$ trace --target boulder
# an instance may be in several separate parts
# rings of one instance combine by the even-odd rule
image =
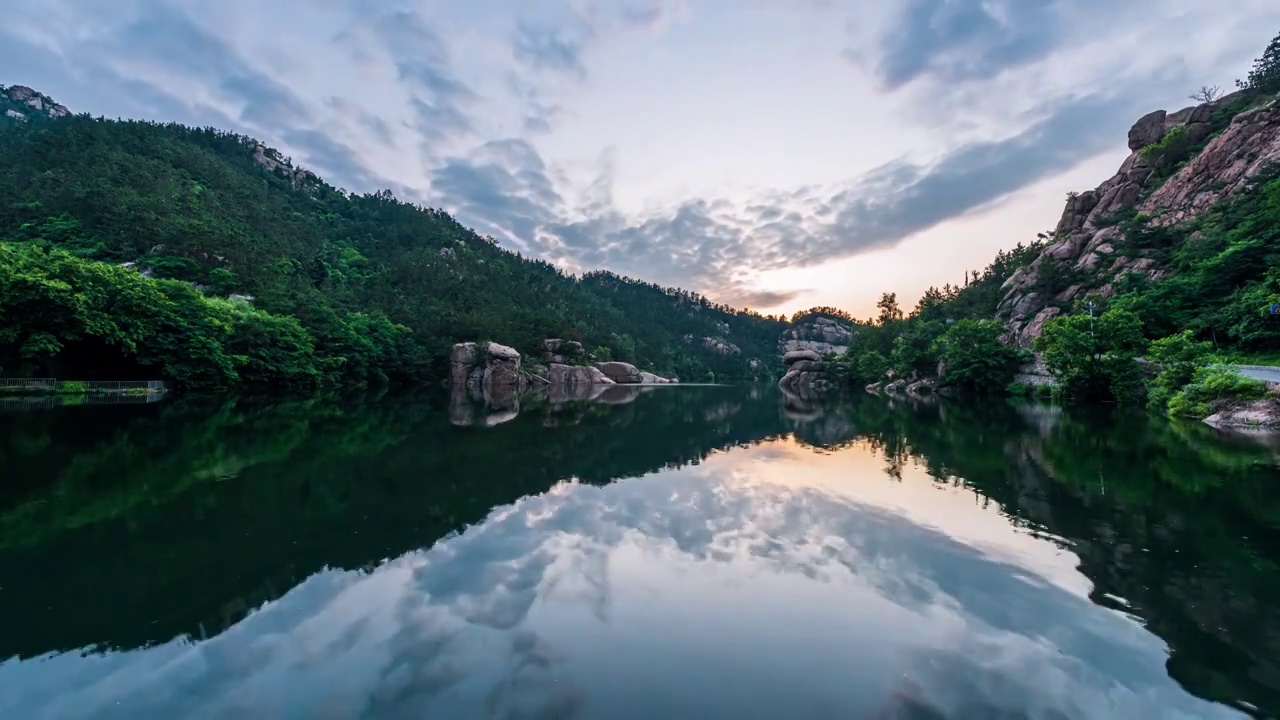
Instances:
[[[877,383],[872,383],[865,386],[864,390],[870,393],[879,394],[881,389],[882,383],[876,382]]]
[[[907,385],[907,381],[903,379],[897,379],[888,383],[883,386],[884,391],[891,394],[898,394],[905,391]]]
[[[819,353],[812,349],[805,348],[790,351],[785,354],[783,358],[783,363],[789,366],[802,361],[807,361],[816,362],[821,361],[822,357]]]
[[[548,367],[547,378],[550,384],[555,387],[571,386],[604,385],[611,385],[616,383],[595,366],[573,366],[557,363],[553,363]]]
[[[1273,395],[1262,399],[1250,401],[1233,401],[1225,403],[1215,408],[1215,412],[1203,421],[1216,428],[1272,431],[1280,430],[1280,399]]]
[[[623,384],[639,384],[642,380],[642,375],[640,370],[630,363],[615,361],[607,362],[596,363],[595,367],[599,369],[602,373],[616,383]]]
[[[1131,151],[1137,151],[1162,139],[1167,132],[1166,123],[1167,112],[1163,110],[1157,110],[1143,116],[1133,124],[1128,134],[1128,146]]]

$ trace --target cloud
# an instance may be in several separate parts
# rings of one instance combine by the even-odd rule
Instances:
[[[790,290],[782,291],[756,290],[748,288],[726,288],[717,294],[719,301],[735,307],[746,308],[770,308],[786,304],[810,290]]]
[[[414,128],[423,139],[419,146],[425,160],[437,156],[439,144],[471,135],[476,128],[470,112],[479,99],[476,93],[456,78],[452,68],[448,46],[419,13],[407,10],[378,11],[358,16],[355,22],[335,37],[335,42],[347,49],[354,61],[361,64],[375,63],[373,55],[385,53],[397,79],[408,93],[410,106],[415,114]]]
[[[521,249],[527,249],[542,227],[554,221],[556,209],[562,207],[563,199],[556,190],[543,159],[528,142],[510,139],[486,143],[466,156],[449,158],[431,174],[431,186],[435,198],[453,212],[463,224],[473,227],[483,234],[492,234]]]
[[[589,23],[581,22],[569,27],[536,24],[522,20],[517,22],[512,41],[512,53],[514,58],[533,69],[566,74],[578,79],[585,79],[587,72],[582,55],[585,46],[596,33]]]
[[[290,147],[303,152],[302,162],[295,164],[321,168],[332,177],[339,178],[354,188],[364,189],[385,186],[388,182],[367,169],[356,151],[325,133],[315,130],[294,129],[285,131],[280,137]]]
[[[608,162],[592,183],[581,206],[568,207],[549,174],[548,165],[530,144],[512,144],[519,152],[489,153],[478,167],[475,160],[454,160],[435,174],[432,188],[470,220],[502,229],[523,248],[575,268],[599,267],[712,292],[717,299],[730,298],[766,308],[794,299],[799,292],[761,292],[751,282],[760,271],[807,266],[890,247],[913,235],[985,206],[1033,182],[1057,174],[1112,146],[1135,114],[1135,100],[1120,93],[1072,98],[1038,109],[1025,129],[1003,139],[965,144],[926,164],[901,158],[827,191],[810,188],[770,193],[743,205],[720,199],[689,199],[667,210],[639,218],[619,214],[610,203],[614,168]]]

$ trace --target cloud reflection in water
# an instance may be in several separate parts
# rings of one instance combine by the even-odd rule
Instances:
[[[1093,605],[1085,597],[942,531],[817,483],[769,481],[760,470],[795,452],[786,440],[712,456],[705,463],[601,487],[568,482],[493,511],[486,520],[425,550],[406,554],[369,573],[333,570],[319,573],[217,637],[104,655],[65,654],[0,665],[0,685],[24,688],[18,696],[0,700],[4,717],[113,718],[160,717],[477,717],[522,718],[724,717],[1013,717],[1058,718],[1229,717],[1234,713],[1186,695],[1165,673],[1165,645],[1130,619]],[[1008,543],[1046,542],[1010,532]],[[832,456],[809,455],[812,463],[832,462]],[[868,453],[857,445],[833,453]]]

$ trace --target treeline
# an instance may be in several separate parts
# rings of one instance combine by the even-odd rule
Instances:
[[[992,319],[1001,296],[1001,286],[1019,268],[1034,259],[1045,246],[1042,238],[1028,245],[1020,244],[1008,251],[1000,251],[990,265],[981,271],[966,272],[967,284],[929,288],[909,314],[900,307],[895,293],[884,293],[877,304],[878,316],[860,322],[833,308],[813,308],[805,316],[826,316],[845,320],[855,326],[854,342],[844,354],[833,360],[838,375],[849,384],[859,386],[897,378],[929,377],[941,374],[944,382],[961,391],[980,394],[1005,393],[1017,370],[1030,356],[1001,342],[1006,327]]]
[[[739,377],[757,372],[750,359],[771,360],[785,320],[727,308],[694,293],[598,272],[577,279],[544,262],[509,252],[457,223],[448,213],[400,201],[388,191],[356,195],[283,167],[270,172],[255,161],[256,140],[217,129],[76,117],[15,123],[0,132],[0,240],[5,242],[6,285],[0,289],[0,373],[99,379],[165,378],[192,387],[240,382],[295,383],[438,379],[453,342],[489,338],[534,353],[543,338],[561,337],[606,350],[610,357],[689,379]],[[138,313],[165,312],[135,323],[127,312],[111,328],[86,321],[105,286],[139,294]],[[78,308],[64,317],[39,316],[47,332],[17,310],[47,303],[50,283],[66,283],[59,307]],[[166,345],[190,354],[190,363],[155,349]],[[716,351],[708,337],[734,344],[739,352]]]

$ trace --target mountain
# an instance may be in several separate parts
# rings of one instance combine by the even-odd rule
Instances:
[[[162,376],[182,386],[439,379],[452,343],[489,339],[535,353],[547,337],[580,341],[599,358],[619,359],[689,380],[751,376],[775,365],[777,339],[788,325],[785,320],[727,307],[699,295],[603,272],[572,276],[545,262],[512,253],[461,225],[445,212],[404,202],[386,191],[363,194],[343,192],[252,138],[216,129],[79,116],[29,87],[0,88],[0,314],[17,321],[0,329],[0,374],[91,379],[130,379]]]

